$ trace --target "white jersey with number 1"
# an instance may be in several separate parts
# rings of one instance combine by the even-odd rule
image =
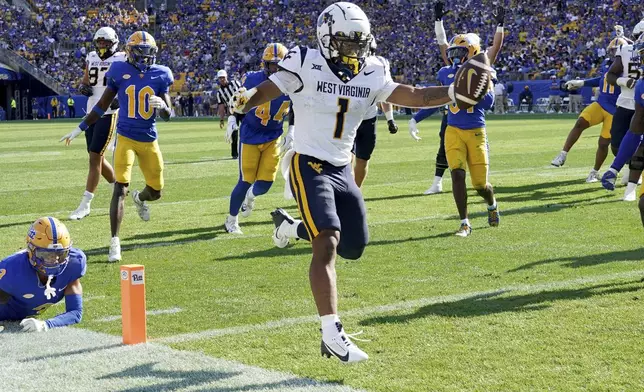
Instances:
[[[641,64],[638,53],[633,50],[633,45],[621,45],[617,51],[616,56],[620,56],[622,61],[623,69],[622,77],[632,78],[636,80],[642,77],[642,72],[640,69]],[[617,106],[631,110],[635,110],[634,90],[623,86],[621,88],[621,92],[617,100]]]
[[[270,78],[282,92],[289,95],[297,118],[297,132],[294,138],[294,150],[298,153],[314,157],[336,166],[344,166],[351,162],[351,153],[357,129],[369,109],[377,102],[385,102],[398,85],[392,80],[387,62],[375,56],[367,57],[360,73],[350,78],[338,71],[334,71],[318,50],[304,47],[296,47],[289,51],[286,57],[279,63],[280,71],[274,74]]]
[[[89,80],[89,84],[92,88],[92,96],[88,97],[87,108],[87,113],[89,113],[100,99],[107,86],[107,81],[105,75],[113,62],[126,61],[126,54],[123,52],[117,52],[107,59],[101,59],[96,51],[92,51],[86,56],[87,69]],[[104,114],[110,114],[115,112],[117,110],[108,109]]]

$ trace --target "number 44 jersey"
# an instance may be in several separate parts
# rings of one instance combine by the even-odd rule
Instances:
[[[296,118],[296,130],[294,140],[294,149],[298,153],[314,157],[336,166],[343,166],[351,163],[351,152],[358,127],[370,107],[377,102],[385,102],[398,85],[392,80],[387,61],[381,57],[371,56],[366,58],[364,65],[358,74],[350,75],[348,69],[339,69],[325,59],[318,50],[304,47],[292,48],[279,64],[280,71],[270,76],[270,80],[274,82],[282,92],[290,96]]]
[[[92,96],[88,97],[87,108],[87,113],[89,113],[100,99],[107,86],[107,80],[106,75],[109,69],[114,62],[121,62],[126,61],[126,54],[123,52],[119,52],[115,53],[110,57],[106,59],[101,59],[96,51],[92,51],[86,56],[87,69],[89,80],[89,84],[92,88]],[[115,110],[109,109],[104,113],[109,114],[115,112]]]

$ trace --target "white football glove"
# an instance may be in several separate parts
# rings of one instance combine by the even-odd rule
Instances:
[[[74,138],[75,138],[82,133],[82,130],[78,127],[76,127],[73,131],[63,136],[59,141],[60,142],[61,142],[65,141],[65,145],[69,146]]]
[[[21,321],[19,325],[23,327],[22,332],[44,332],[49,329],[46,322],[33,318],[28,318]]]
[[[153,108],[158,110],[162,110],[169,111],[169,109],[164,99],[155,95],[149,98],[149,105]]]
[[[232,141],[232,136],[234,132],[234,131],[238,129],[237,124],[237,120],[235,116],[231,114],[228,118],[228,119],[225,137],[225,142],[227,143],[231,143]]]
[[[241,86],[234,94],[230,101],[230,107],[233,112],[237,113],[244,114],[243,110],[246,104],[250,99],[257,91],[257,89],[253,88],[249,90]]]
[[[409,133],[412,138],[416,141],[420,141],[422,139],[417,135],[419,135],[419,131],[417,128],[417,122],[413,118],[409,120]]]
[[[583,87],[584,83],[584,81],[582,80],[572,80],[565,83],[565,88],[569,90],[574,90]]]

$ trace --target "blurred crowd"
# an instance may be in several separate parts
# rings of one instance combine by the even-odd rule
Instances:
[[[259,66],[262,47],[271,40],[281,42],[290,47],[296,45],[316,46],[315,31],[317,17],[322,8],[333,1],[259,0],[177,1],[176,9],[168,10],[163,7],[137,11],[132,0],[106,3],[100,0],[61,0],[53,3],[36,0],[34,13],[0,3],[0,45],[11,49],[51,75],[66,86],[74,88],[82,75],[85,55],[92,50],[91,42],[94,33],[100,26],[113,26],[124,43],[131,32],[144,28],[154,34],[160,47],[158,62],[171,67],[178,81],[177,87],[181,92],[214,91],[217,87],[216,71],[225,68],[233,78]],[[506,6],[506,40],[496,67],[505,80],[544,79],[555,73],[559,77],[589,76],[593,74],[606,55],[605,48],[613,36],[613,25],[624,25],[627,36],[643,15],[643,2],[612,0],[553,0],[531,1],[510,0]],[[367,0],[358,2],[370,18],[379,53],[390,60],[393,74],[398,80],[414,84],[431,82],[442,65],[434,32],[434,20],[431,2],[415,0]],[[450,13],[443,18],[448,38],[458,33],[473,32],[481,36],[484,47],[491,45],[496,28],[492,15],[499,0],[461,0],[446,2]]]

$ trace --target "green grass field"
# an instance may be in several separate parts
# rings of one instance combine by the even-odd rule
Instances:
[[[166,163],[164,197],[151,205],[151,221],[142,223],[129,199],[121,235],[124,264],[142,263],[147,269],[147,310],[172,310],[148,317],[149,339],[181,349],[371,391],[644,391],[644,321],[644,248],[637,204],[621,202],[622,188],[611,194],[598,185],[583,182],[593,163],[598,129],[588,130],[573,149],[564,168],[549,168],[549,162],[559,151],[574,119],[566,116],[490,118],[488,128],[491,153],[490,181],[494,184],[502,219],[499,228],[488,228],[484,202],[473,192],[468,193],[473,234],[465,239],[453,236],[459,225],[449,179],[444,182],[446,192],[433,196],[422,196],[433,178],[434,159],[438,146],[438,117],[421,123],[421,143],[410,139],[402,118],[398,135],[387,134],[384,120],[379,122],[378,143],[364,190],[370,229],[370,244],[360,261],[337,260],[340,308],[347,331],[362,330],[370,342],[358,343],[371,357],[366,363],[348,367],[320,357],[318,325],[308,283],[310,245],[302,241],[283,250],[272,247],[270,211],[279,206],[297,214],[294,202],[282,199],[283,182],[279,179],[269,194],[258,199],[252,217],[240,221],[244,236],[228,235],[223,229],[229,194],[237,180],[237,163],[229,159],[229,148],[216,121],[179,121],[159,125],[160,143]],[[57,140],[76,125],[72,122],[37,121],[0,125],[0,248],[5,256],[23,247],[28,225],[39,216],[52,215],[64,220],[77,207],[84,189],[87,169],[85,143],[81,136],[67,149]],[[108,264],[110,186],[101,182],[90,217],[67,223],[76,246],[88,253],[89,271],[83,280],[86,302],[82,328],[119,336],[121,321],[108,318],[120,314],[119,264]],[[131,189],[141,189],[144,183],[136,167]],[[54,306],[44,315],[48,318],[63,308]]]

